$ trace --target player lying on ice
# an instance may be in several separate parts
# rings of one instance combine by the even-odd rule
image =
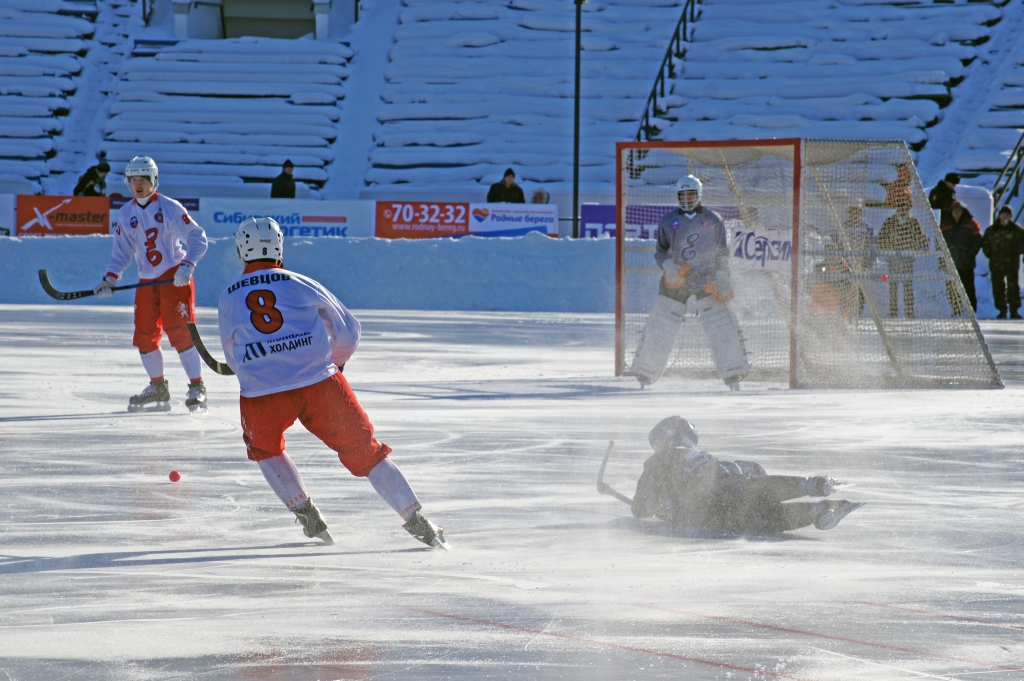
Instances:
[[[285,452],[284,431],[297,421],[337,453],[342,464],[356,477],[367,477],[378,494],[405,520],[404,529],[427,545],[446,547],[442,530],[420,514],[421,505],[399,468],[387,458],[392,449],[374,438],[374,429],[341,371],[356,349],[360,335],[360,324],[335,296],[314,280],[283,268],[283,234],[273,218],[250,218],[241,224],[235,234],[237,254],[245,272],[219,296],[219,330],[227,363],[239,378],[242,429],[249,459],[256,461],[272,489],[301,523],[306,536],[333,543],[324,520],[306,492],[297,468]]]
[[[832,529],[847,515],[863,504],[842,500],[782,503],[799,497],[827,497],[843,486],[832,478],[768,475],[760,464],[746,461],[724,461],[697,449],[697,430],[681,416],[671,416],[658,423],[650,432],[649,441],[655,453],[647,459],[630,507],[636,518],[655,516],[674,525],[698,530],[739,534],[775,534],[813,525],[820,530]]]
[[[679,333],[690,297],[695,297],[695,306],[709,342],[718,371],[729,389],[736,390],[750,369],[738,321],[728,304],[735,296],[728,265],[729,256],[724,222],[717,213],[701,205],[702,183],[690,174],[676,183],[676,193],[679,206],[662,217],[658,226],[655,260],[663,273],[659,283],[659,290],[630,369],[643,386],[655,383],[663,373]]]
[[[192,273],[207,250],[207,239],[204,230],[191,218],[181,203],[157,193],[159,169],[150,157],[136,157],[126,164],[124,178],[135,199],[120,208],[111,258],[105,277],[93,290],[98,298],[112,297],[114,287],[134,257],[138,267],[140,282],[173,278],[173,283],[136,289],[133,345],[138,348],[142,362],[150,378],[150,385],[129,400],[128,411],[170,411],[170,395],[168,382],[164,377],[164,358],[159,344],[164,330],[190,381],[185,404],[191,412],[205,412],[207,408],[206,388],[202,380],[202,360],[195,347],[185,322],[195,322],[195,294]]]

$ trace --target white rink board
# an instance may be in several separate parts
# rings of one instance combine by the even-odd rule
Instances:
[[[813,679],[1020,679],[1024,658],[1024,556],[1020,416],[1024,401],[1024,325],[982,323],[1008,388],[982,391],[797,391],[762,385],[731,395],[721,382],[666,378],[641,392],[633,379],[612,377],[612,315],[462,312],[358,312],[366,335],[345,374],[405,473],[454,546],[449,553],[420,548],[366,482],[348,476],[331,453],[298,426],[288,433],[290,451],[339,543],[330,549],[307,542],[241,447],[235,380],[208,374],[211,413],[201,418],[184,413],[184,375],[168,347],[167,372],[175,402],[169,415],[128,415],[123,406],[146,382],[131,341],[131,307],[0,305],[0,542],[0,679],[303,679]],[[631,495],[655,421],[679,412],[698,425],[702,446],[716,455],[759,461],[772,473],[829,474],[856,485],[842,495],[867,504],[829,532],[806,529],[775,538],[712,538],[633,520],[626,505],[595,492],[595,474],[610,438],[617,442],[605,481]],[[203,308],[199,327],[217,356],[214,310]],[[182,482],[168,482],[170,469],[182,472]]]

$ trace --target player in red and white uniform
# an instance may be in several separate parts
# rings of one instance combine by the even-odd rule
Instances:
[[[135,257],[141,282],[173,278],[173,283],[136,289],[133,345],[138,348],[144,366],[150,378],[150,384],[141,393],[130,398],[128,411],[168,411],[170,397],[160,342],[163,329],[176,350],[190,382],[185,405],[193,412],[206,411],[206,389],[202,379],[202,362],[189,333],[186,322],[195,321],[195,295],[192,272],[207,250],[207,239],[204,231],[191,217],[179,202],[156,193],[158,182],[158,166],[148,157],[135,157],[126,166],[125,179],[135,198],[120,209],[111,259],[105,278],[93,289],[99,298],[113,295],[112,288]]]
[[[356,477],[367,477],[376,491],[405,521],[403,528],[426,545],[445,547],[443,531],[420,514],[421,504],[397,466],[387,458],[392,449],[374,438],[374,429],[341,371],[355,350],[360,336],[360,323],[330,292],[314,280],[283,268],[283,234],[273,218],[250,218],[241,224],[235,234],[237,253],[245,272],[221,294],[219,301],[219,328],[226,361],[239,379],[241,422],[249,459],[257,462],[272,489],[301,522],[306,536],[333,543],[325,522],[306,492],[296,467],[285,451],[284,431],[297,421],[337,453],[342,464]]]

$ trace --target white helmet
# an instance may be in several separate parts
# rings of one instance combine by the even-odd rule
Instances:
[[[283,261],[283,234],[278,223],[274,219],[267,217],[251,217],[240,224],[234,235],[235,239],[237,256],[242,266],[251,261],[265,259]]]
[[[676,195],[681,209],[685,212],[690,212],[696,209],[701,202],[702,192],[702,184],[694,175],[689,175],[680,179],[676,184]],[[688,196],[686,201],[679,195],[685,192],[691,192],[695,193],[695,201],[692,196]]]
[[[156,164],[151,157],[144,156],[138,156],[131,159],[126,165],[124,173],[124,180],[125,184],[131,187],[130,179],[133,177],[147,177],[153,185],[154,192],[158,185],[158,169]]]

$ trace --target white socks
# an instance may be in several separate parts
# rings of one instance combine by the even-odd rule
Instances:
[[[302,505],[308,498],[298,471],[293,462],[286,453],[281,455],[258,461],[258,463],[265,478],[273,490],[290,511]]]
[[[179,353],[179,358],[187,376],[192,381],[202,378],[202,360],[195,346]],[[152,379],[164,376],[164,360],[162,350],[158,347],[156,350],[146,353],[140,353],[140,357],[149,377]]]
[[[372,469],[367,477],[376,491],[404,520],[408,520],[422,506],[399,468],[388,459],[384,459]],[[258,463],[263,474],[272,489],[286,506],[290,510],[302,505],[308,498],[299,473],[294,464],[287,454],[262,460]]]
[[[202,378],[202,360],[195,346],[193,346],[188,349],[179,353],[179,358],[187,376],[192,382]]]
[[[153,379],[164,376],[164,364],[162,351],[159,347],[155,350],[147,353],[140,353],[141,360],[150,378]]]
[[[422,506],[399,468],[389,459],[385,458],[371,470],[367,477],[376,491],[404,520],[408,520]]]

